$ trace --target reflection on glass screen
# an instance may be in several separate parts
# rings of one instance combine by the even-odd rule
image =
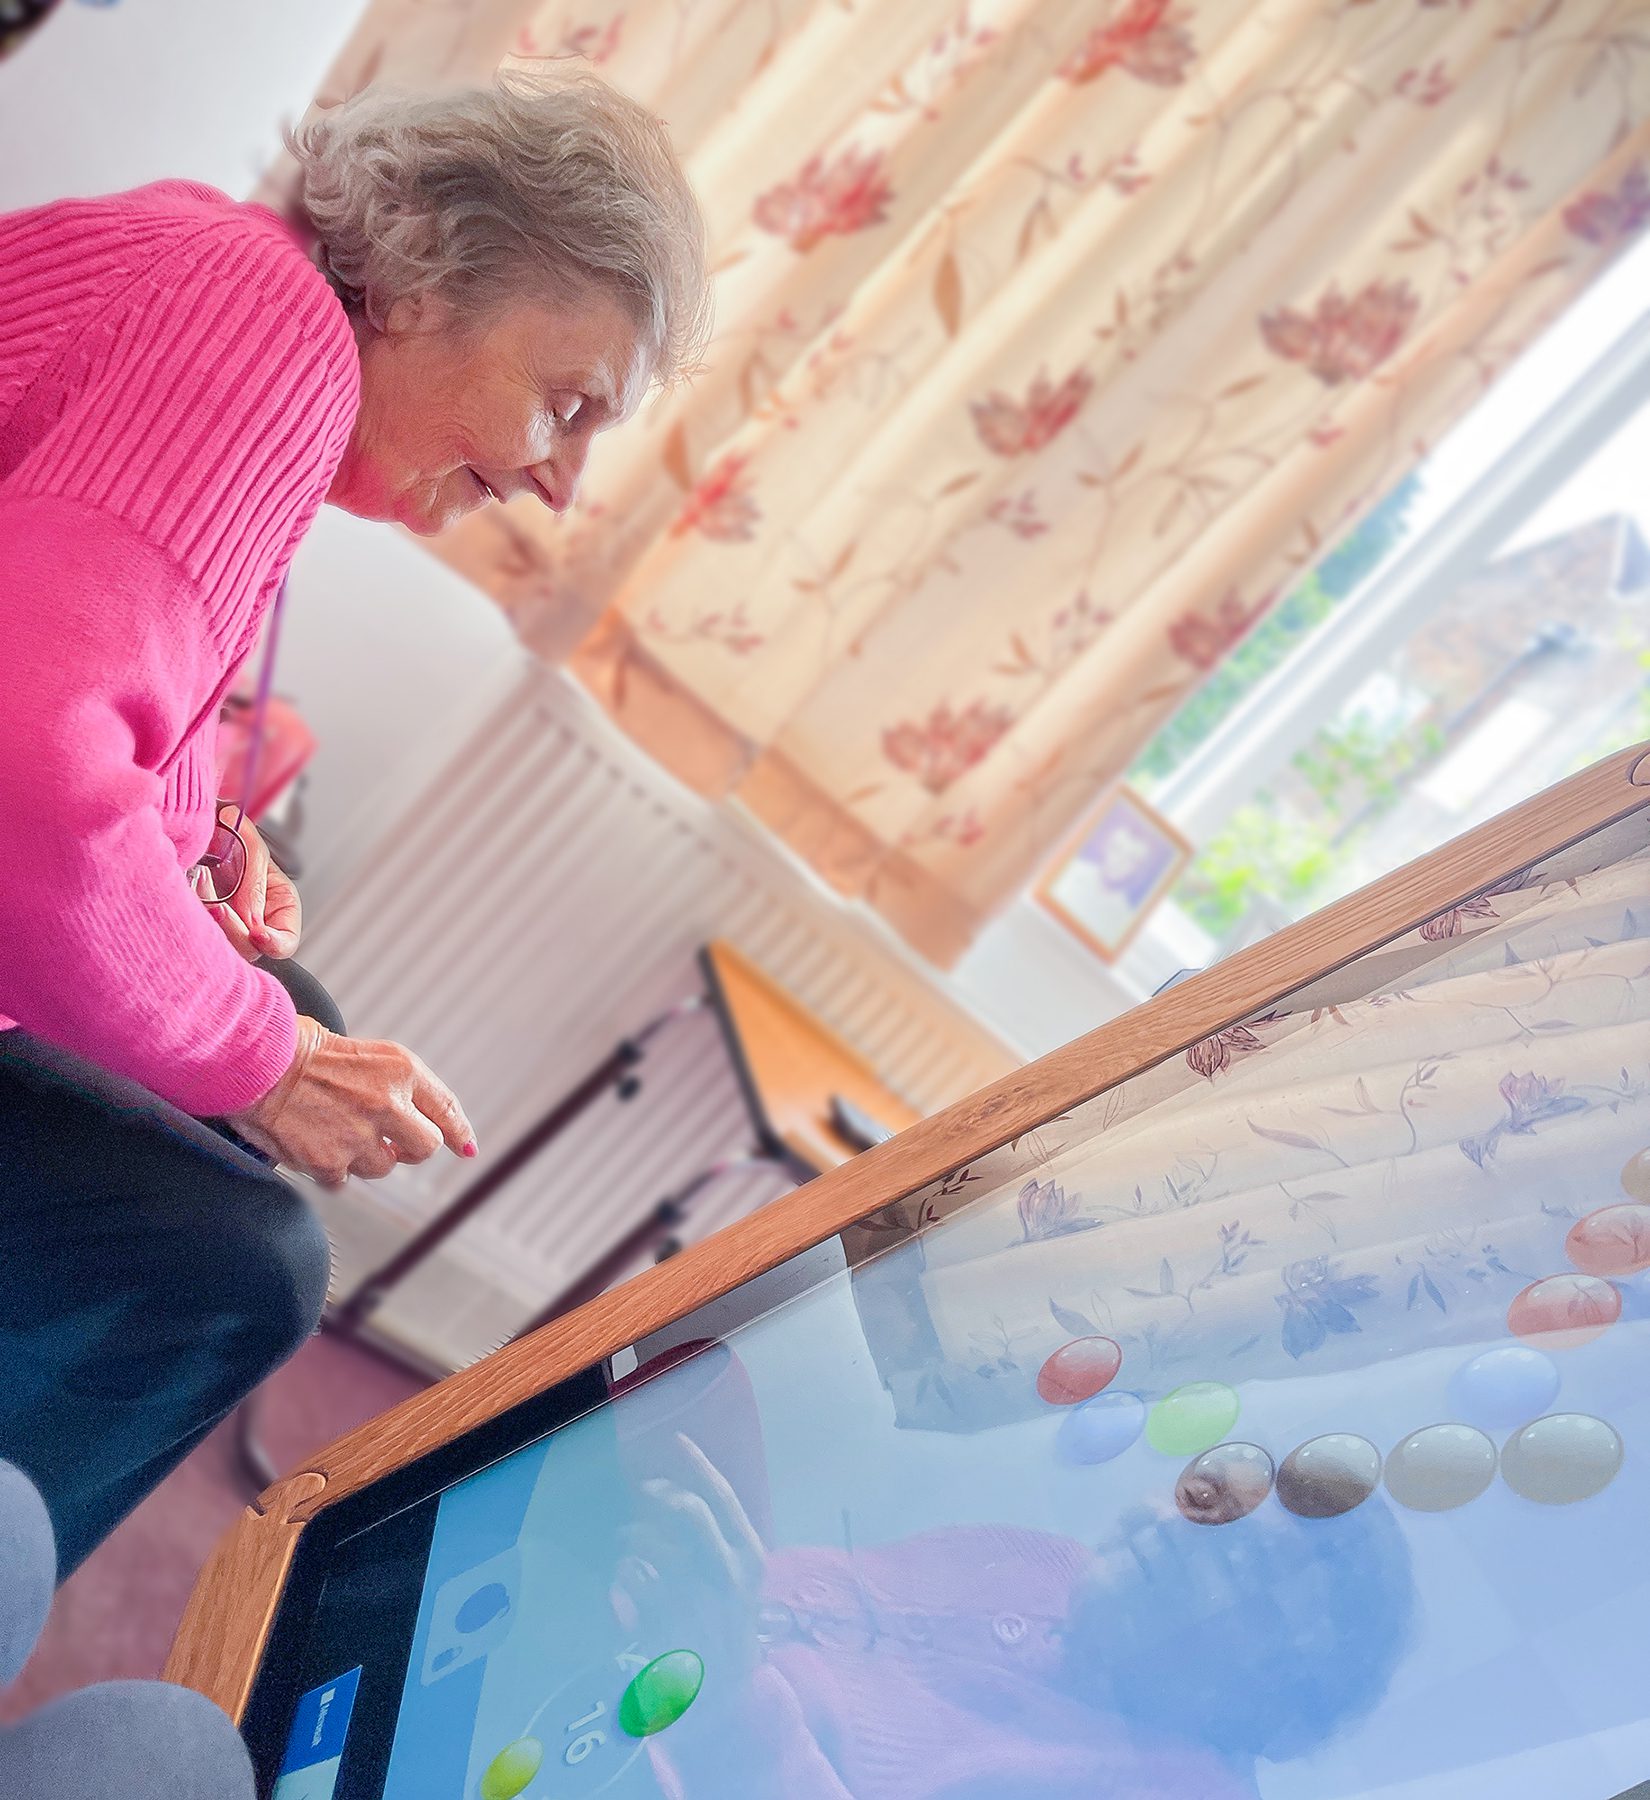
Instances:
[[[1092,1796],[1601,1800],[1650,1777],[1650,1383],[1650,867],[1640,823],[1461,906],[1291,1003],[1227,1031],[849,1233],[852,1268],[442,1497],[386,1789],[391,1800],[617,1795],[818,1800],[1092,1800]]]

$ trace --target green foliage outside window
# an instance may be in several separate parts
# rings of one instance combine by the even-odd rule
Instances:
[[[1342,726],[1321,729],[1291,764],[1316,796],[1321,810],[1312,819],[1279,805],[1268,791],[1259,791],[1195,857],[1175,894],[1176,904],[1218,939],[1242,922],[1256,893],[1270,897],[1298,916],[1328,898],[1336,872],[1357,840],[1401,799],[1417,773],[1442,752],[1446,738],[1435,722],[1423,719],[1391,737],[1357,717]]]
[[[1330,881],[1349,840],[1397,798],[1400,771],[1429,750],[1422,733],[1396,743],[1359,721],[1338,731],[1322,730],[1293,762],[1319,798],[1323,813],[1312,820],[1285,817],[1264,790],[1236,812],[1223,831],[1200,850],[1175,894],[1177,903],[1217,938],[1242,922],[1256,893],[1266,894],[1293,910],[1303,907]],[[1349,597],[1401,539],[1420,483],[1412,474],[1395,489],[1291,590],[1228,656],[1146,747],[1130,772],[1130,780],[1147,795],[1188,760],[1254,687],[1287,659]]]
[[[1254,686],[1292,654],[1304,638],[1322,624],[1384,558],[1403,533],[1409,510],[1419,487],[1413,474],[1401,483],[1271,610],[1229,655],[1145,748],[1130,772],[1129,780],[1147,794],[1180,766],[1223,721]]]

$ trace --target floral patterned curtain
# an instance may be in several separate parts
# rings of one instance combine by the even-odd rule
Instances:
[[[707,210],[718,282],[719,332],[704,373],[597,449],[579,511],[565,522],[526,508],[477,516],[437,548],[506,607],[529,646],[569,665],[640,744],[704,795],[738,798],[842,894],[865,899],[928,957],[951,962],[1159,725],[1326,545],[1389,487],[1650,216],[1650,3],[1642,0],[610,0],[379,0],[344,71],[417,72],[414,33],[461,69],[508,50],[581,56],[667,118]]]
[[[850,1232],[858,1301],[881,1377],[903,1425],[961,1432],[1046,1415],[1035,1376],[1065,1342],[1098,1335],[1121,1353],[1124,1387],[1152,1395],[1190,1379],[1265,1382],[1368,1364],[1373,1352],[1492,1345],[1509,1330],[1558,1345],[1650,1310],[1650,912],[1650,814],[1642,812],[1457,907],[1262,1015],[1225,1030]]]

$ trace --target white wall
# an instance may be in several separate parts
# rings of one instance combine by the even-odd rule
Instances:
[[[319,742],[303,791],[303,821],[298,843],[304,866],[302,885],[307,916],[315,919],[391,821],[437,773],[496,697],[502,699],[529,660],[503,615],[483,594],[402,533],[324,507],[294,560],[275,685],[296,703]]]
[[[168,177],[189,177],[244,196],[280,143],[280,124],[301,114],[365,8],[358,0],[66,0],[15,55],[0,63],[0,211],[71,195],[109,192]]]
[[[952,974],[949,985],[956,998],[1031,1059],[1046,1054],[1130,1009],[1148,995],[1132,988],[1030,898],[1020,898],[984,931]]]

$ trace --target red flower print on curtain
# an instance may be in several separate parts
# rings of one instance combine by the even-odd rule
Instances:
[[[786,240],[798,253],[810,251],[827,236],[851,234],[884,221],[894,193],[884,172],[881,152],[863,153],[850,147],[828,164],[818,154],[807,162],[793,181],[775,186],[757,197],[753,211],[755,223],[762,229]]]
[[[1273,596],[1268,595],[1251,607],[1246,608],[1236,590],[1229,590],[1212,616],[1193,613],[1184,614],[1169,627],[1168,639],[1176,655],[1200,670],[1212,670],[1269,609]]]
[[[1455,84],[1442,61],[1436,61],[1426,70],[1413,68],[1404,70],[1393,86],[1395,96],[1407,99],[1418,106],[1433,107],[1448,99],[1455,92]]]
[[[604,25],[564,26],[558,38],[542,39],[532,25],[524,26],[518,34],[516,48],[525,57],[561,56],[583,58],[598,67],[610,61],[619,50],[626,16],[619,12]]]
[[[722,458],[695,486],[670,530],[677,537],[696,531],[716,542],[751,542],[763,514],[752,494],[746,471],[749,459],[737,453]]]
[[[991,503],[986,514],[992,522],[1003,526],[1019,538],[1028,540],[1042,535],[1050,529],[1048,521],[1039,514],[1035,490],[1028,489],[1017,496],[1003,495]]]
[[[1650,182],[1643,164],[1634,164],[1615,191],[1588,192],[1566,208],[1563,215],[1566,228],[1577,237],[1591,244],[1607,247],[1619,245],[1635,235],[1650,221]]]
[[[864,901],[921,953],[946,966],[1027,886],[1088,805],[1251,628],[1650,221],[1650,50],[1639,0],[1300,0],[1085,0],[1055,8],[1009,0],[813,0],[366,0],[360,29],[325,91],[336,100],[371,76],[411,88],[482,79],[513,44],[572,54],[663,119],[705,213],[717,332],[701,367],[596,446],[574,521],[541,516],[529,502],[482,510],[434,543],[434,552],[498,598],[535,654],[563,663],[643,750],[711,800],[735,798],[838,892]]]
[[[1006,708],[977,699],[957,713],[945,702],[934,708],[925,723],[904,722],[883,731],[883,753],[896,768],[916,776],[926,791],[938,795],[986,756],[1013,724],[1013,714]]]
[[[1197,53],[1187,26],[1193,9],[1170,0],[1130,0],[1117,15],[1094,29],[1058,71],[1064,79],[1079,84],[1093,81],[1115,68],[1151,85],[1170,87],[1184,82]]]
[[[1093,388],[1093,379],[1085,370],[1077,369],[1056,388],[1045,374],[1037,375],[1023,404],[995,389],[984,401],[971,402],[971,411],[978,434],[988,449],[1005,458],[1041,451],[1074,420]]]
[[[1210,1079],[1231,1065],[1233,1058],[1263,1049],[1262,1041],[1248,1027],[1237,1025],[1225,1029],[1197,1043],[1185,1052],[1185,1062],[1198,1075]]]
[[[1312,375],[1328,386],[1365,378],[1395,351],[1418,316],[1420,301],[1405,279],[1393,281],[1373,280],[1348,300],[1333,283],[1309,314],[1284,305],[1261,317],[1260,329],[1268,348],[1283,359],[1304,364]]]

